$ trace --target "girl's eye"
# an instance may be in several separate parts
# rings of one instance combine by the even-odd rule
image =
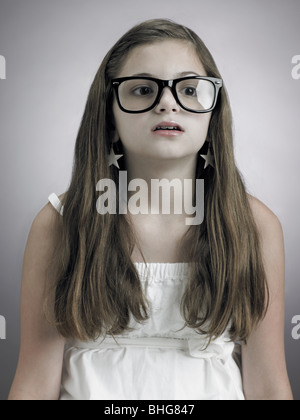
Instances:
[[[148,86],[143,86],[133,89],[133,93],[134,95],[143,96],[151,95],[153,92],[153,90]]]
[[[196,89],[193,87],[187,87],[183,89],[182,89],[181,93],[182,91],[182,95],[183,94],[186,96],[196,96]]]

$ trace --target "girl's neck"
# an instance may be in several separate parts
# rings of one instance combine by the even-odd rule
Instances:
[[[173,221],[178,220],[186,218],[185,209],[187,208],[184,204],[184,200],[192,205],[195,198],[195,176],[197,160],[195,156],[190,156],[179,159],[159,159],[133,158],[131,155],[126,161],[128,185],[132,185],[132,181],[141,180],[146,184],[146,188],[140,188],[139,193],[140,200],[145,208],[145,202],[148,209],[147,214],[156,214],[164,215],[164,220],[171,216]],[[136,191],[132,191],[129,187],[128,198],[136,194]]]
[[[151,187],[151,181],[155,179],[166,179],[170,181],[178,178],[182,183],[187,179],[195,181],[195,177],[197,161],[197,156],[189,156],[179,159],[155,159],[130,156],[126,156],[126,165],[128,176],[128,180],[129,182],[134,179],[142,179],[147,182],[148,186]]]

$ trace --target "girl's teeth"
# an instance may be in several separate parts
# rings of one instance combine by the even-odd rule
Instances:
[[[179,128],[177,127],[157,127],[156,130],[179,130]]]

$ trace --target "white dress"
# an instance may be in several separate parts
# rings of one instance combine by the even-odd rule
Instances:
[[[112,338],[101,338],[96,341],[84,342],[73,340],[67,341],[65,348],[60,400],[244,400],[240,370],[233,357],[235,344],[229,341],[228,332],[214,341],[205,349],[206,339],[191,329],[184,326],[184,321],[180,312],[180,304],[189,273],[189,264],[185,263],[168,264],[154,263],[149,264],[135,263],[141,281],[151,305],[150,318],[143,325],[131,321],[132,331],[115,337],[116,341]],[[62,215],[63,208],[57,197],[52,194],[48,199]]]

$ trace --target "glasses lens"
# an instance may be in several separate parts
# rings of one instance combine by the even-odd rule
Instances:
[[[192,78],[190,79],[186,79],[178,83],[176,87],[178,98],[182,105],[187,108],[194,111],[203,111],[211,109],[214,103],[215,97],[215,87],[212,81],[201,79],[196,79]]]
[[[121,83],[119,87],[119,99],[121,104],[123,108],[129,111],[141,111],[146,109],[152,106],[157,96],[158,91],[158,87],[155,81],[140,79],[136,79],[128,80]]]

